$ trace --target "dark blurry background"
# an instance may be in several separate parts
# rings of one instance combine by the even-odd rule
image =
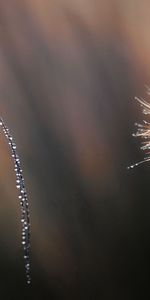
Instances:
[[[139,149],[141,143],[130,135],[135,131],[134,123],[144,119],[140,107],[134,100],[134,96],[141,96],[148,100],[145,86],[150,84],[150,2],[146,0],[12,0],[0,0],[0,114],[10,128],[15,138],[22,163],[30,204],[31,217],[32,283],[30,287],[26,285],[21,239],[20,207],[15,186],[15,176],[9,148],[1,132],[0,137],[0,299],[54,299],[78,300],[113,299],[117,300],[144,299],[150,297],[149,283],[150,279],[150,198],[149,194],[150,170],[149,163],[129,171],[125,168],[134,162],[142,160],[144,155]]]

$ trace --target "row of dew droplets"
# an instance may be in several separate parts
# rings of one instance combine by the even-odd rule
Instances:
[[[24,254],[25,267],[26,273],[27,282],[29,285],[31,281],[30,270],[30,258],[29,254],[30,250],[30,220],[28,204],[27,192],[26,191],[24,180],[20,163],[20,160],[18,154],[17,155],[16,145],[12,136],[9,131],[8,127],[5,124],[2,118],[0,118],[0,126],[1,126],[5,136],[11,149],[12,155],[14,162],[16,177],[16,186],[19,191],[19,197],[21,209],[21,213],[22,231],[22,242]]]

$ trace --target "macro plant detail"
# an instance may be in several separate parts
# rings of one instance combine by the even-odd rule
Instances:
[[[136,123],[135,124],[137,128],[137,132],[132,135],[135,137],[140,137],[142,140],[140,149],[144,151],[145,155],[144,159],[141,161],[131,165],[131,166],[128,167],[128,169],[134,168],[134,167],[139,165],[145,162],[150,161],[150,122],[148,122],[145,120],[144,119],[142,124]],[[142,99],[140,99],[136,97],[135,99],[137,100],[142,108],[143,114],[146,115],[150,115],[150,103]],[[149,90],[148,93],[149,95]]]
[[[2,118],[0,118],[0,125],[11,149],[11,155],[14,161],[14,164],[16,176],[16,186],[19,191],[19,196],[21,211],[22,234],[22,239],[23,251],[24,255],[25,267],[27,283],[30,284],[31,280],[30,271],[30,243],[30,220],[28,204],[28,199],[24,181],[24,179],[22,171],[19,157],[17,153],[17,148],[13,138],[8,128],[5,124]]]

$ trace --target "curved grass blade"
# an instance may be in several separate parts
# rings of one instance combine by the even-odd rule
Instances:
[[[22,241],[24,256],[26,274],[27,282],[29,285],[31,281],[30,270],[30,242],[30,218],[29,214],[28,201],[27,194],[25,186],[24,179],[21,168],[20,161],[18,154],[17,155],[16,145],[12,136],[9,131],[8,127],[5,124],[2,118],[0,116],[0,126],[1,126],[5,136],[7,138],[9,146],[10,146],[14,162],[16,177],[16,186],[19,191],[19,197],[21,209],[21,213],[22,231]]]

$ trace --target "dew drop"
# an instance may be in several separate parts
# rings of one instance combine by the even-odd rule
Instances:
[[[20,164],[20,160],[18,155],[16,151],[16,147],[17,148],[12,136],[10,135],[8,127],[5,124],[2,119],[1,117],[0,119],[0,126],[2,126],[2,129],[6,138],[8,139],[8,143],[11,149],[11,154],[13,158],[14,162],[14,169],[16,173],[16,180],[17,186],[16,184],[17,189],[21,189],[20,192],[21,194],[17,197],[20,199],[20,203],[22,214],[21,220],[22,226],[22,243],[24,251],[24,259],[25,261],[26,277],[28,285],[31,282],[30,271],[29,257],[30,239],[30,226],[29,217],[28,204],[28,200],[26,191],[24,183],[24,179],[22,174],[22,170]]]

